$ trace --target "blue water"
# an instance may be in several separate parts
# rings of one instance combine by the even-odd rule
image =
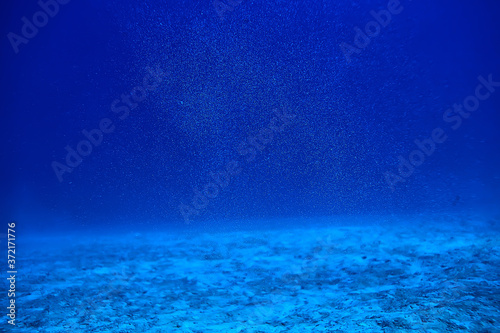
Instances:
[[[365,0],[361,1],[259,2],[245,0],[187,1],[23,1],[1,3],[1,90],[2,96],[0,197],[1,245],[8,252],[8,223],[15,223],[19,283],[25,288],[18,295],[17,326],[31,332],[111,331],[192,332],[288,332],[293,322],[319,323],[296,330],[337,332],[464,331],[498,332],[499,316],[486,312],[487,306],[496,306],[491,295],[498,295],[498,226],[500,222],[500,42],[500,4],[496,1]],[[128,254],[131,248],[157,244],[152,253],[168,251],[156,242],[169,235],[179,242],[165,242],[179,248],[174,257],[202,248],[225,267],[235,279],[256,271],[233,268],[231,260],[246,262],[248,253],[235,251],[235,257],[204,243],[203,235],[221,235],[220,247],[232,252],[231,236],[255,250],[262,245],[275,265],[264,269],[281,271],[291,259],[277,250],[283,246],[298,258],[306,247],[313,254],[315,241],[323,244],[336,227],[360,228],[369,234],[373,226],[387,228],[387,242],[396,249],[409,249],[399,231],[420,226],[412,240],[432,244],[416,249],[421,266],[427,257],[440,254],[428,267],[467,265],[449,256],[439,234],[458,240],[452,246],[476,259],[481,252],[492,276],[485,278],[485,300],[473,292],[479,267],[471,268],[456,285],[467,285],[467,297],[476,297],[477,305],[460,305],[478,313],[477,321],[456,317],[457,325],[416,327],[410,319],[379,319],[392,311],[381,307],[375,327],[341,326],[326,315],[311,320],[297,314],[310,311],[288,300],[272,301],[289,305],[274,324],[262,314],[252,322],[245,313],[219,320],[223,328],[201,317],[193,327],[174,324],[179,315],[155,314],[143,325],[99,326],[90,314],[66,315],[81,317],[78,328],[55,314],[51,320],[34,320],[29,311],[45,313],[50,302],[63,309],[62,303],[95,294],[81,286],[63,298],[58,280],[39,277],[54,270],[51,263],[66,260],[37,252],[56,245],[65,253],[73,253],[62,276],[110,277],[116,264],[145,261]],[[305,229],[310,241],[300,250],[294,237],[263,236],[263,233]],[[173,267],[170,273],[188,289],[212,284],[199,276],[197,284]],[[343,244],[339,256],[364,252],[357,242]],[[161,293],[175,286],[153,284],[145,289]],[[401,252],[376,249],[378,260]],[[125,308],[116,308],[102,316],[122,316]],[[365,311],[363,300],[345,307]],[[451,321],[444,313],[432,314],[433,318]],[[163,257],[145,255],[152,262],[160,263]],[[129,276],[121,287],[135,288]],[[230,305],[220,304],[220,312],[229,311]],[[16,330],[5,319],[3,329]],[[88,271],[89,261],[101,270]],[[120,243],[122,237],[129,240],[128,246]],[[37,290],[45,300],[38,303]]]

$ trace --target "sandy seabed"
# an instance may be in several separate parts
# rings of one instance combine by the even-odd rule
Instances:
[[[165,232],[109,236],[79,237],[69,241],[38,239],[19,248],[18,254],[17,309],[16,328],[1,324],[10,332],[197,332],[431,332],[500,332],[500,219],[479,220],[444,218],[422,219],[411,222],[386,223],[369,226],[320,226],[312,228],[299,228],[209,233],[183,233]],[[42,246],[51,242],[59,246]]]

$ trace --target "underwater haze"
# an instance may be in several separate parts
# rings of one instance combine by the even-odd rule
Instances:
[[[0,243],[4,253],[0,332],[236,332],[500,332],[500,3],[492,0],[421,0],[259,1],[241,0],[172,1],[22,0],[1,3],[1,102]]]

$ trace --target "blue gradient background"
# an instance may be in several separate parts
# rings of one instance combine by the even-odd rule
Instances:
[[[404,214],[499,209],[500,187],[500,88],[455,132],[441,119],[445,110],[474,92],[479,74],[500,81],[500,4],[496,1],[401,1],[404,10],[348,64],[338,45],[353,42],[355,25],[362,27],[372,19],[368,12],[385,8],[388,1],[281,1],[261,2],[245,0],[221,20],[210,1],[72,1],[60,7],[60,12],[15,54],[6,36],[10,32],[20,33],[22,16],[30,17],[41,8],[33,1],[19,1],[1,4],[1,108],[0,137],[1,151],[1,218],[5,221],[16,220],[20,229],[33,232],[103,228],[187,228],[177,206],[192,201],[193,189],[208,183],[210,172],[222,169],[227,162],[238,157],[237,144],[267,125],[275,107],[285,106],[297,118],[260,153],[189,226],[225,227],[233,220],[258,220],[265,225],[268,218],[372,214]],[[115,133],[105,134],[103,143],[60,183],[51,167],[52,161],[64,162],[66,144],[74,147],[83,137],[81,130],[96,128],[101,118],[114,116],[110,109],[111,102],[142,82],[147,67],[161,66],[168,76],[125,120],[116,123]],[[450,137],[404,182],[391,191],[383,179],[384,171],[397,171],[397,155],[407,156],[415,147],[413,140],[428,138],[435,127],[443,127]]]

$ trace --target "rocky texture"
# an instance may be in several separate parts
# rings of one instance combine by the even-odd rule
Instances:
[[[198,333],[223,332],[500,332],[500,256],[498,220],[426,219],[411,221],[393,218],[377,226],[294,228],[286,230],[233,232],[207,234],[165,233],[125,235],[78,239],[70,244],[55,248],[25,245],[20,252],[20,269],[17,298],[18,309],[17,332],[185,332]],[[38,240],[38,244],[52,240]]]

